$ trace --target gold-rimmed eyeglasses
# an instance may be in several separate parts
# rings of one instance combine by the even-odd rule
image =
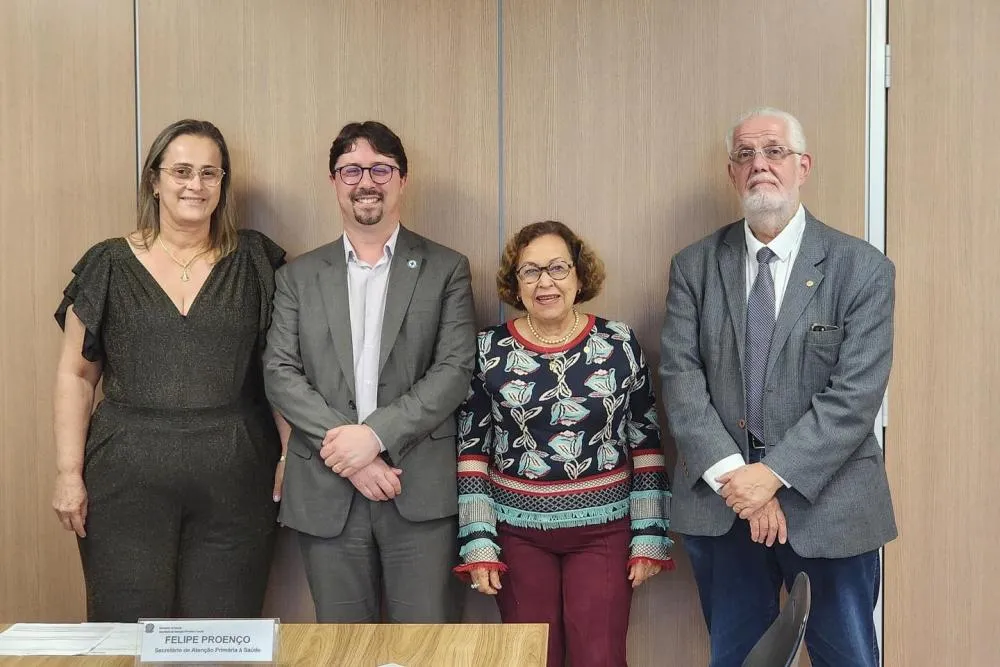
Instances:
[[[198,176],[202,184],[208,187],[215,187],[220,184],[226,172],[222,168],[209,166],[197,169],[191,165],[181,163],[172,165],[168,167],[159,167],[159,171],[165,171],[178,185],[185,185],[189,183],[197,176]]]

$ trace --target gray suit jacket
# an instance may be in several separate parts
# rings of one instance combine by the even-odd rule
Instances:
[[[846,557],[876,549],[897,535],[882,453],[872,430],[888,380],[892,355],[894,284],[894,264],[869,244],[824,225],[806,211],[806,227],[775,326],[765,380],[764,420],[767,464],[793,487],[780,490],[777,496],[787,518],[790,546],[803,557]],[[736,452],[748,458],[743,373],[746,307],[744,221],[735,222],[683,250],[671,262],[666,318],[661,337],[663,398],[670,428],[678,447],[672,502],[671,528],[685,534],[717,536],[728,532],[736,516],[701,477],[711,465]],[[812,324],[834,325],[836,330],[812,331]]]
[[[468,393],[476,348],[476,330],[469,264],[464,256],[401,227],[390,267],[381,339],[378,407],[365,421],[381,439],[393,464],[402,469],[403,492],[394,500],[401,515],[412,522],[457,515],[455,419],[453,413]],[[277,271],[273,316],[264,357],[265,387],[270,402],[292,425],[279,521],[299,531],[320,537],[335,537],[343,530],[355,491],[353,485],[327,468],[318,453],[327,429],[357,422],[352,340],[343,237],[302,256]]]

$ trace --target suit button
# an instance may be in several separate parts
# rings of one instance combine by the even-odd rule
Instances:
[[[738,427],[741,429],[745,429],[746,425],[746,423],[744,419],[740,419],[738,422]]]
[[[351,410],[356,410],[356,405],[354,401],[349,399],[348,406]]]

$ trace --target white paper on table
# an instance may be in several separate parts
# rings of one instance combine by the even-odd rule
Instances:
[[[138,655],[140,639],[139,625],[132,623],[116,623],[109,634],[99,643],[86,654],[88,655]]]
[[[107,623],[66,624],[19,623],[12,626],[0,634],[0,655],[84,655],[104,640],[113,630],[115,624]]]

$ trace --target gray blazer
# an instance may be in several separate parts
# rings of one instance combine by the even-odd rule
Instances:
[[[401,227],[390,266],[381,340],[378,407],[365,421],[381,439],[393,464],[402,469],[403,492],[394,500],[401,515],[412,522],[457,515],[455,419],[453,413],[468,393],[476,348],[476,329],[469,263],[464,256]],[[292,425],[279,521],[301,532],[325,538],[339,535],[345,524],[355,490],[351,483],[329,470],[317,453],[328,428],[357,423],[352,338],[343,237],[302,256],[277,271],[273,313],[264,360],[265,387],[269,401]]]
[[[825,226],[806,211],[806,227],[775,326],[765,380],[764,408],[765,463],[792,486],[777,493],[787,519],[790,545],[803,557],[846,557],[876,549],[897,535],[883,457],[872,428],[887,384],[892,358],[894,265],[868,243]],[[701,477],[710,466],[737,451],[747,460],[743,366],[746,303],[744,227],[741,220],[682,250],[672,259],[660,369],[666,413],[679,453],[673,486],[671,527],[683,534],[718,536],[728,532],[737,516]],[[813,323],[838,327],[824,331],[812,330]]]

